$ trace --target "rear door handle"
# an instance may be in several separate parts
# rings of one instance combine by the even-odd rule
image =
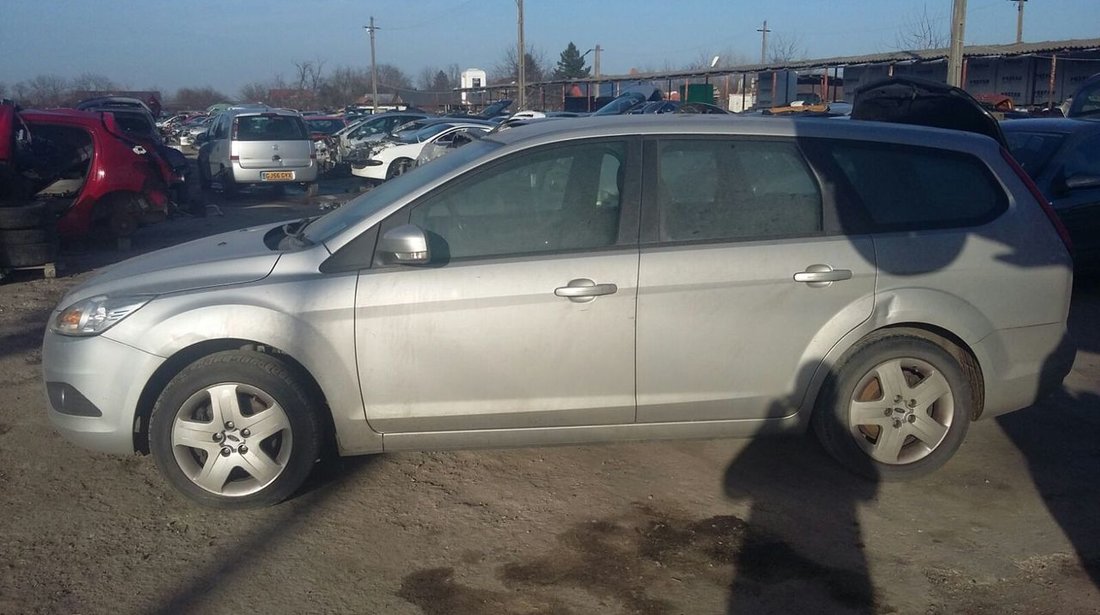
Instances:
[[[843,269],[833,269],[830,265],[824,264],[815,264],[807,267],[805,271],[795,273],[793,277],[794,281],[804,283],[811,287],[822,287],[829,286],[833,282],[851,279],[852,275],[851,270]]]
[[[591,302],[598,296],[612,294],[618,291],[616,284],[596,284],[593,280],[585,278],[571,280],[566,286],[556,288],[554,292],[556,296],[569,298],[571,301],[580,303]]]

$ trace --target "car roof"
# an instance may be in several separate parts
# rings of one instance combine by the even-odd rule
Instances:
[[[301,117],[300,113],[286,109],[269,107],[253,107],[239,108],[234,107],[223,112],[234,116],[255,115],[273,115]]]
[[[532,145],[588,137],[650,135],[728,135],[774,137],[807,137],[846,138],[860,140],[909,142],[918,144],[934,142],[945,147],[962,149],[978,147],[998,146],[995,140],[986,136],[963,131],[885,122],[854,120],[840,122],[826,118],[748,117],[706,114],[660,114],[652,115],[593,116],[572,119],[567,121],[537,122],[496,133],[486,138],[505,145],[528,142]]]

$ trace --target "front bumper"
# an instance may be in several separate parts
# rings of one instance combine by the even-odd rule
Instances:
[[[42,361],[49,419],[62,436],[79,446],[96,451],[124,455],[133,453],[136,409],[143,388],[164,359],[99,335],[91,337],[68,337],[47,331],[44,339]]]

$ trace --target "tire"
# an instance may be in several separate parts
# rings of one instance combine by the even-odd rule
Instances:
[[[311,198],[317,196],[319,190],[319,186],[318,182],[310,182],[306,184],[305,189],[306,196]]]
[[[408,158],[398,158],[392,162],[387,170],[386,178],[390,179],[404,174],[414,166],[412,160]]]
[[[49,211],[45,204],[37,203],[35,204],[10,207],[0,207],[0,229],[30,229],[39,228],[51,223]]]
[[[221,176],[221,181],[222,193],[227,197],[233,197],[239,194],[240,186],[235,182],[231,169],[223,169]]]
[[[55,241],[39,243],[30,243],[19,245],[11,245],[0,242],[0,267],[36,267],[43,264],[55,262],[57,258],[58,245]]]
[[[212,180],[210,174],[208,164],[200,158],[197,161],[197,169],[199,186],[202,191],[207,191],[211,189]]]
[[[226,351],[207,356],[191,364],[172,379],[158,398],[150,418],[149,445],[159,470],[172,486],[196,503],[217,508],[249,508],[273,505],[292,495],[306,480],[319,454],[321,438],[320,405],[300,378],[275,357],[252,351]],[[230,401],[226,409],[210,402],[215,394]],[[240,406],[248,402],[247,411]],[[262,433],[249,433],[260,428]]]
[[[956,452],[964,439],[973,413],[974,386],[956,357],[932,340],[910,334],[890,332],[872,336],[860,342],[836,368],[835,376],[825,387],[813,414],[814,430],[825,449],[845,467],[868,478],[886,480],[906,480],[928,474],[945,464]]]

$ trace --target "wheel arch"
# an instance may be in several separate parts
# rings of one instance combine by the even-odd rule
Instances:
[[[318,418],[324,430],[322,436],[324,445],[332,444],[335,437],[335,429],[330,408],[323,390],[314,376],[301,362],[279,348],[253,340],[238,338],[221,338],[200,341],[177,351],[159,366],[145,384],[139,396],[135,414],[133,450],[142,454],[149,454],[149,420],[156,402],[170,381],[182,370],[196,361],[219,352],[235,350],[247,350],[262,353],[276,358],[301,380],[301,382],[326,410]]]
[[[870,330],[861,332],[838,346],[822,364],[814,378],[810,394],[807,398],[805,406],[809,411],[804,413],[804,420],[808,421],[811,414],[818,411],[823,396],[826,392],[828,383],[837,376],[837,370],[852,354],[858,348],[870,340],[891,335],[908,335],[929,341],[942,348],[954,357],[963,371],[975,384],[972,390],[972,408],[971,421],[978,420],[984,408],[985,388],[984,376],[978,358],[972,347],[961,337],[945,327],[931,323],[916,321],[908,321],[886,324]]]

